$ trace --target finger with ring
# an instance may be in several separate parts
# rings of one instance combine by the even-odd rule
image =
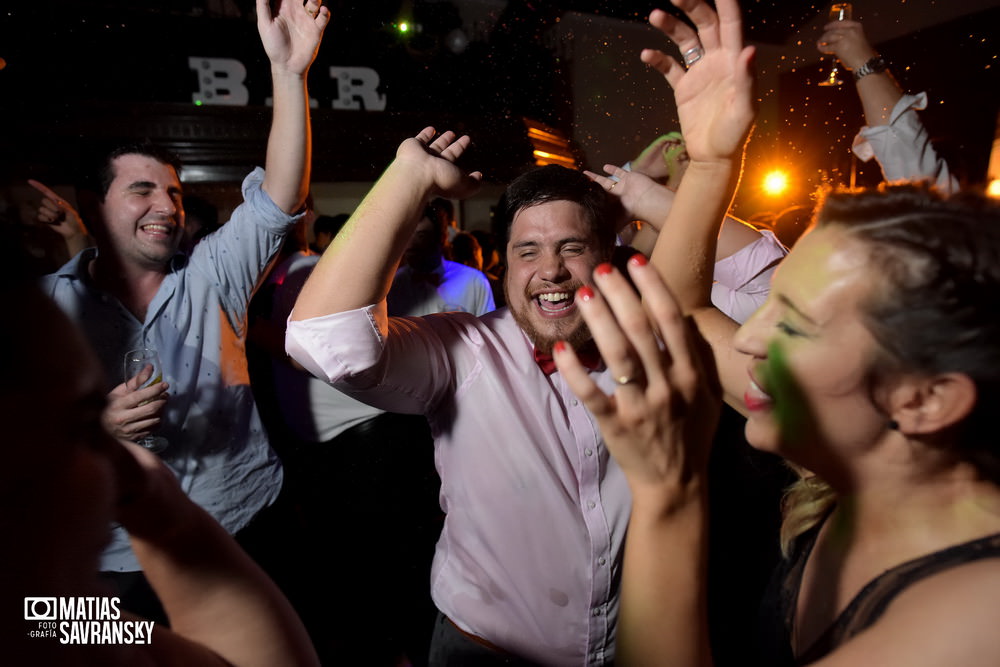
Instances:
[[[627,375],[622,375],[614,378],[615,383],[619,386],[623,386],[634,383],[637,383],[637,379],[635,377]]]
[[[690,67],[701,59],[706,53],[700,44],[684,52],[683,56],[683,60],[686,67]]]

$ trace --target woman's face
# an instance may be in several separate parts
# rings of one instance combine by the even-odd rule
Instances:
[[[739,331],[734,342],[738,350],[752,356],[744,399],[749,415],[745,433],[749,442],[757,448],[778,453],[817,472],[834,457],[861,452],[870,447],[884,431],[888,418],[872,401],[871,370],[879,348],[864,323],[859,309],[876,279],[864,247],[836,227],[817,229],[803,237],[775,272],[768,301]]]

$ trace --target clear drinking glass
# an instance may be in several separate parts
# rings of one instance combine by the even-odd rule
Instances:
[[[829,18],[830,21],[843,21],[852,19],[852,7],[851,3],[842,2],[844,3],[835,3],[830,7]],[[834,57],[831,69],[827,78],[817,84],[820,86],[839,86],[845,82],[839,78],[839,68],[836,58]]]
[[[156,350],[149,348],[142,348],[126,352],[124,359],[124,373],[126,380],[140,375],[145,378],[139,388],[145,388],[161,382],[163,378],[162,366]],[[169,445],[165,437],[149,435],[137,440],[137,444],[155,453],[162,451]]]

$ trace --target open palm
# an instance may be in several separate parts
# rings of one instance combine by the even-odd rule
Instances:
[[[731,160],[742,148],[754,120],[755,106],[751,65],[755,48],[743,46],[741,18],[734,0],[718,0],[718,15],[701,0],[674,0],[674,4],[684,11],[696,25],[697,32],[681,21],[660,10],[653,11],[649,21],[674,42],[683,53],[700,45],[705,54],[686,70],[676,59],[657,50],[648,49],[642,52],[642,60],[660,71],[673,88],[679,117],[689,156],[694,161]]]
[[[411,169],[417,170],[424,174],[433,185],[434,194],[448,198],[462,199],[475,193],[481,185],[482,174],[478,171],[469,173],[454,163],[472,143],[467,134],[459,137],[453,132],[447,131],[436,136],[436,132],[433,127],[427,127],[415,136],[404,141],[397,150],[397,159],[410,165]]]
[[[257,18],[258,28],[264,48],[273,67],[279,67],[291,73],[300,74],[306,72],[316,56],[322,34],[330,18],[329,11],[315,0],[310,0],[304,4],[296,0],[278,0],[277,10],[273,12],[270,7],[270,0],[257,0]]]

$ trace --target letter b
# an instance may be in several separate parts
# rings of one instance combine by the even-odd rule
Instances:
[[[247,105],[249,100],[249,91],[243,84],[246,78],[246,68],[239,60],[227,58],[188,57],[189,67],[198,73],[199,91],[192,94],[192,101],[197,104],[243,106]]]

